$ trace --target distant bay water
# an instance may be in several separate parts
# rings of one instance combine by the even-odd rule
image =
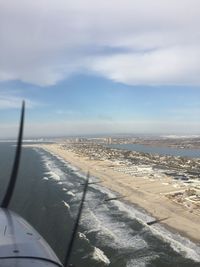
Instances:
[[[183,149],[160,146],[154,146],[138,144],[109,144],[108,147],[125,150],[141,152],[154,154],[165,155],[177,156],[195,158],[200,158],[200,149]]]
[[[177,234],[169,231],[159,224],[152,227],[147,226],[145,222],[152,220],[152,217],[143,210],[139,209],[133,205],[129,205],[119,201],[104,202],[105,198],[115,197],[114,193],[98,184],[94,184],[89,187],[81,221],[72,255],[72,261],[76,267],[102,267],[106,266],[113,267],[200,267],[200,246]],[[10,209],[15,211],[27,220],[48,242],[62,261],[65,254],[82,195],[83,186],[82,185],[85,180],[85,176],[72,166],[56,155],[50,153],[38,148],[25,147],[23,149],[19,173],[17,183],[10,206]],[[0,200],[3,197],[10,173],[12,165],[15,149],[14,143],[0,143]]]

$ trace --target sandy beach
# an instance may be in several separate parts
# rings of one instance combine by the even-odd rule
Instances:
[[[75,166],[85,173],[89,171],[91,175],[97,178],[101,181],[103,186],[107,187],[125,197],[124,200],[137,205],[144,209],[154,217],[159,219],[168,218],[163,223],[173,231],[178,233],[196,242],[200,242],[200,233],[199,229],[200,223],[200,215],[195,214],[184,207],[172,201],[165,196],[166,193],[175,190],[167,180],[171,179],[166,177],[166,184],[158,180],[151,180],[145,177],[143,179],[126,174],[114,171],[110,161],[89,160],[88,158],[79,156],[72,152],[62,148],[57,144],[44,144],[42,145],[36,145],[50,152],[52,152],[58,155],[74,166]]]

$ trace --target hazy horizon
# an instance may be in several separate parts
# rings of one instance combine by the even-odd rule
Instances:
[[[23,140],[24,142],[34,140],[40,140],[38,141],[44,140],[61,139],[80,138],[106,138],[110,137],[115,138],[142,138],[147,139],[156,138],[160,139],[165,138],[169,139],[180,138],[200,138],[200,134],[183,134],[185,133],[179,134],[174,133],[169,134],[169,133],[164,134],[160,133],[145,133],[147,134],[141,133],[100,133],[98,134],[82,134],[62,135],[48,135],[28,136],[24,136]],[[0,137],[0,141],[16,141],[18,136],[17,137],[17,132],[15,138],[14,136],[8,137]]]

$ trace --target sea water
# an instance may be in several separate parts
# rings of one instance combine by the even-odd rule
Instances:
[[[118,200],[116,201],[105,202],[105,198],[116,197],[115,193],[103,187],[99,184],[89,186],[80,224],[73,249],[71,261],[77,267],[98,267],[102,266],[119,267],[131,267],[135,266],[142,267],[195,267],[200,266],[200,244],[196,244],[183,237],[178,234],[171,232],[160,225],[147,226],[146,222],[154,219],[143,210]],[[64,258],[67,248],[73,226],[79,207],[82,194],[85,177],[79,170],[72,166],[61,158],[57,156],[38,148],[24,147],[22,155],[20,168],[16,187],[11,201],[10,208],[18,213],[26,219],[48,242],[61,260]],[[0,198],[2,199],[11,169],[13,160],[15,147],[12,143],[0,143],[0,169],[1,173],[0,178],[1,183],[0,190]],[[96,181],[97,177],[91,177],[92,181]]]
[[[193,158],[200,158],[200,149],[191,149],[181,148],[177,148],[162,146],[155,146],[139,144],[111,144],[106,146],[113,148],[126,150],[130,151],[134,151],[147,153],[163,155],[175,156],[179,156]]]

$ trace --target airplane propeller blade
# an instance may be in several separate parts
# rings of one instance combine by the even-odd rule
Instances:
[[[18,138],[17,146],[15,156],[14,162],[11,174],[10,179],[5,196],[4,197],[1,206],[3,208],[7,208],[9,204],[12,197],[13,191],[15,187],[15,183],[16,183],[19,166],[20,160],[22,143],[23,135],[24,121],[25,107],[25,103],[23,100],[22,105],[21,114],[19,131]]]
[[[85,201],[86,194],[89,182],[89,173],[88,171],[87,177],[84,188],[81,201],[78,212],[76,220],[74,224],[74,226],[70,240],[64,263],[64,266],[67,267],[69,262],[73,246],[74,242],[76,237],[77,231],[81,217],[82,212],[84,203]]]

